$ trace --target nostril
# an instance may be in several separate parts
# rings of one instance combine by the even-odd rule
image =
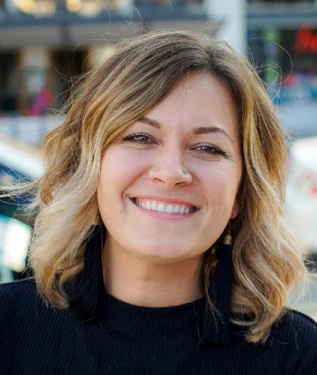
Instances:
[[[167,155],[162,156],[158,156],[154,163],[149,170],[149,178],[153,181],[169,188],[171,188],[177,185],[178,186],[190,184],[192,180],[192,176],[190,172],[183,162],[182,157],[178,157],[174,155],[169,154],[169,158]]]

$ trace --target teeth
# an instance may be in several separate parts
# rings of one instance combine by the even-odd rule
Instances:
[[[163,202],[151,201],[147,200],[141,201],[141,202],[136,199],[135,198],[135,202],[138,206],[148,210],[151,210],[161,212],[187,214],[191,212],[194,212],[194,208],[189,208],[188,206],[184,205],[176,204],[172,204],[170,203],[166,204]]]
[[[180,206],[179,205],[175,205],[174,208],[172,205],[172,212],[175,213],[179,213],[180,210]]]
[[[165,212],[165,208],[164,204],[160,203],[159,203],[157,207],[157,211],[160,212]]]
[[[173,213],[174,209],[173,210],[173,205],[169,204],[165,207],[165,212],[172,213]],[[175,208],[177,207],[176,205]]]

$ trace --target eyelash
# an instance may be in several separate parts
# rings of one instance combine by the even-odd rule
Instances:
[[[122,137],[122,141],[132,142],[134,143],[148,145],[155,143],[156,143],[150,136],[142,132],[137,132],[139,133],[133,133]],[[204,153],[210,155],[220,155],[226,157],[227,157],[227,152],[215,146],[205,145],[199,145],[199,147],[194,146],[196,147],[194,149],[203,154]]]
[[[122,137],[122,140],[136,143],[145,144],[150,144],[155,142],[150,138],[150,136],[142,132],[138,132],[140,133],[133,133]],[[140,137],[141,138],[143,139],[141,141]],[[137,139],[138,137],[139,139]]]
[[[199,152],[204,153],[210,154],[213,155],[217,154],[222,156],[227,157],[227,152],[217,147],[208,145],[200,145],[199,148],[200,149]],[[206,150],[203,150],[204,149]]]

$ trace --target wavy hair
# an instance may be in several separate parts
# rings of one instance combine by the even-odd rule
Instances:
[[[176,82],[190,72],[206,72],[215,76],[227,85],[237,106],[243,163],[243,176],[238,197],[241,211],[233,226],[234,243],[233,256],[234,274],[232,284],[232,321],[236,324],[248,326],[247,341],[256,343],[267,340],[272,325],[283,313],[289,290],[300,280],[305,279],[307,271],[283,220],[283,205],[288,168],[285,137],[278,121],[276,112],[259,77],[249,61],[224,42],[202,33],[175,31],[162,31],[143,35],[135,39],[121,43],[113,56],[85,76],[82,83],[68,101],[64,123],[49,133],[44,141],[44,151],[46,159],[46,171],[43,177],[35,182],[36,196],[35,204],[40,208],[35,224],[34,237],[30,251],[30,263],[33,269],[39,291],[52,306],[60,309],[69,308],[69,300],[65,291],[66,282],[76,277],[84,267],[85,245],[92,231],[92,222],[98,211],[96,193],[102,155],[104,151],[114,138],[166,96]],[[202,283],[207,290],[217,261],[217,250],[206,252],[202,267]],[[242,317],[246,313],[253,317],[246,322]]]

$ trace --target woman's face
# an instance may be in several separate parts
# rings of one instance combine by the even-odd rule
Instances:
[[[207,73],[193,73],[180,80],[166,97],[149,111],[145,116],[128,128],[111,143],[104,153],[97,193],[100,212],[108,233],[106,247],[113,254],[120,252],[156,262],[173,262],[200,257],[221,235],[229,220],[237,216],[239,212],[239,206],[236,199],[242,172],[242,165],[237,118],[237,111],[227,87],[217,78]]]

